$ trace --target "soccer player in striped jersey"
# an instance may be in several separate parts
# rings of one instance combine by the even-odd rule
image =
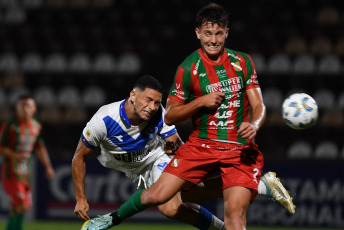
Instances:
[[[196,184],[215,171],[221,172],[224,203],[224,220],[226,229],[237,230],[246,229],[246,214],[249,204],[257,194],[264,162],[263,156],[254,142],[254,138],[265,120],[266,112],[254,65],[249,55],[225,48],[225,41],[229,34],[228,21],[228,15],[222,6],[212,3],[200,10],[196,17],[197,26],[195,30],[196,36],[200,41],[201,47],[186,58],[182,64],[178,67],[174,82],[169,95],[166,107],[165,122],[169,124],[175,124],[188,118],[192,118],[194,129],[188,140],[177,152],[175,157],[166,168],[161,178],[151,190],[143,192],[141,199],[143,204],[153,204],[161,202],[167,199],[186,184],[190,182]],[[173,183],[168,190],[164,189],[167,180]]]
[[[164,109],[161,104],[163,90],[161,85],[154,77],[145,75],[137,80],[128,98],[101,107],[87,124],[83,131],[72,162],[73,181],[75,187],[76,201],[77,201],[74,212],[80,218],[86,221],[82,228],[91,230],[100,229],[107,229],[114,225],[112,223],[112,218],[110,214],[91,220],[87,214],[89,207],[84,189],[85,169],[85,159],[96,147],[100,146],[101,152],[98,159],[101,164],[106,167],[124,172],[128,178],[132,179],[134,183],[143,188],[151,187],[157,180],[160,176],[163,170],[170,161],[172,157],[165,153],[171,154],[175,152],[177,146],[181,146],[183,143],[178,134],[174,126],[166,125],[164,121]],[[183,203],[179,194],[177,194],[166,203],[158,207],[159,211],[166,216],[196,226],[198,222],[207,223],[207,229],[224,229],[224,223],[204,208],[198,205],[194,204]],[[126,210],[122,208],[123,212],[118,215],[127,215]]]
[[[46,169],[46,178],[51,179],[54,175],[54,173],[47,150],[41,137],[41,124],[33,117],[36,111],[36,105],[32,95],[23,95],[19,97],[16,107],[16,116],[7,122],[3,123],[0,133],[0,154],[4,156],[5,158],[2,168],[2,184],[11,201],[11,209],[7,225],[6,230],[23,230],[24,213],[32,207],[31,188],[29,183],[30,169],[30,163],[31,153],[34,151]]]

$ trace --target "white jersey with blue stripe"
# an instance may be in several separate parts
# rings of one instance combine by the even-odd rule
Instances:
[[[164,123],[164,108],[161,106],[151,119],[143,122],[137,126],[131,125],[126,114],[124,106],[127,99],[102,106],[94,115],[85,127],[81,136],[82,141],[88,148],[93,149],[100,145],[101,153],[98,157],[99,162],[106,167],[122,171],[128,175],[140,174],[155,161],[165,154],[164,149],[165,144],[163,140],[177,132],[175,126],[169,126]]]

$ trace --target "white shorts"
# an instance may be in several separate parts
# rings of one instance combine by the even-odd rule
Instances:
[[[159,178],[167,165],[173,157],[173,155],[168,155],[164,154],[154,162],[148,165],[143,169],[142,169],[140,173],[131,175],[127,174],[126,176],[134,182],[137,186],[137,188],[146,188],[144,189],[151,187]]]

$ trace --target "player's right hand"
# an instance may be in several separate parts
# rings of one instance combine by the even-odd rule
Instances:
[[[88,215],[87,214],[88,210],[89,212],[89,205],[87,201],[85,200],[87,199],[84,199],[77,201],[74,211],[74,212],[79,218],[84,220],[88,220],[90,219]]]
[[[30,157],[30,153],[26,152],[18,152],[12,155],[13,157],[13,159],[18,160],[24,160],[29,158]]]
[[[221,104],[222,102],[225,98],[225,94],[222,92],[214,92],[207,94],[201,97],[203,101],[203,106],[209,109],[209,110],[213,110],[218,108]]]

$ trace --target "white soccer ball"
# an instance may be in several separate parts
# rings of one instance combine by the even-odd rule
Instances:
[[[283,119],[288,126],[294,129],[305,129],[310,127],[315,124],[318,117],[318,107],[316,101],[312,97],[307,94],[303,93],[295,93],[286,98],[283,103],[282,108],[282,115]]]

